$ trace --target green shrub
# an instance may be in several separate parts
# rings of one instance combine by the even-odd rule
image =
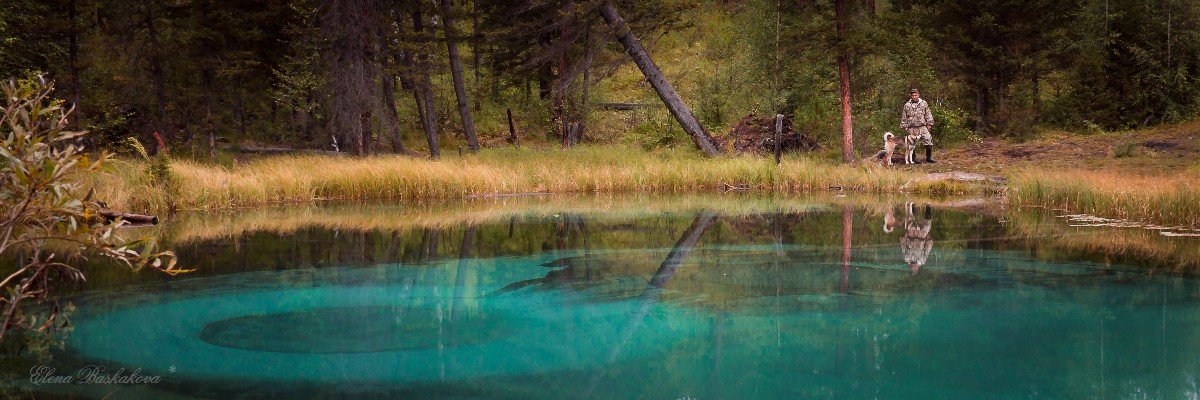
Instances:
[[[957,108],[945,106],[937,106],[931,105],[931,111],[933,114],[936,122],[932,132],[936,144],[940,145],[952,145],[967,142],[976,142],[982,139],[970,129],[971,115],[964,110]]]
[[[0,301],[7,322],[0,327],[0,339],[9,328],[24,332],[52,332],[67,326],[50,289],[60,282],[75,283],[84,281],[84,274],[77,266],[80,260],[89,255],[98,255],[135,269],[147,266],[170,273],[182,272],[174,267],[174,255],[169,252],[158,252],[152,240],[125,240],[113,231],[122,223],[121,217],[107,212],[90,191],[83,194],[80,179],[97,173],[108,156],[102,153],[93,158],[85,154],[80,140],[86,132],[68,130],[68,117],[72,111],[63,108],[63,102],[52,98],[53,86],[39,76],[33,79],[11,80],[2,85],[4,99],[0,101],[0,139],[0,209],[8,210],[0,226],[0,257],[21,260],[3,280],[4,297]]]

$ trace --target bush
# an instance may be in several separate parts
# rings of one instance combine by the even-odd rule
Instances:
[[[80,175],[95,174],[108,156],[104,152],[93,158],[84,153],[81,143],[86,132],[67,131],[69,110],[63,108],[62,101],[51,98],[53,86],[38,77],[33,79],[11,80],[3,84],[4,99],[0,103],[0,136],[4,139],[0,152],[0,209],[7,210],[0,225],[0,255],[19,259],[18,266],[0,284],[6,294],[0,301],[6,320],[0,327],[0,339],[10,329],[32,332],[52,332],[66,326],[65,316],[58,314],[62,309],[51,297],[53,282],[81,282],[85,275],[76,265],[88,255],[99,255],[135,269],[148,266],[169,273],[184,272],[176,268],[173,252],[157,252],[155,242],[145,239],[127,240],[117,235],[115,229],[123,223],[119,217],[111,217],[92,196],[92,191],[83,194],[78,181]],[[25,310],[30,303],[50,307],[39,307],[40,313]]]
[[[940,146],[951,145],[966,142],[978,142],[980,138],[970,127],[971,116],[965,111],[961,109],[951,107],[931,105],[931,112],[933,113],[936,123],[932,130],[932,134],[936,143]]]

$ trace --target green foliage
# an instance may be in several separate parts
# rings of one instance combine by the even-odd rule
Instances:
[[[664,116],[665,113],[648,112],[650,116],[639,123],[631,130],[630,137],[639,145],[646,150],[657,148],[667,148],[674,147],[686,142],[685,133],[681,130],[677,129],[673,119],[668,114]]]
[[[935,139],[939,145],[952,145],[965,142],[974,142],[980,140],[980,137],[970,129],[970,116],[966,111],[951,107],[931,105],[931,110],[934,114],[937,122],[931,132]]]
[[[127,109],[111,109],[105,111],[96,118],[92,118],[86,126],[86,129],[89,133],[88,138],[92,145],[99,148],[121,153],[130,142],[137,143],[137,139],[133,137],[134,131],[133,125],[134,113]]]
[[[61,309],[51,297],[52,282],[81,282],[85,276],[77,266],[80,259],[90,255],[98,255],[135,269],[148,266],[169,273],[184,272],[175,267],[173,253],[157,251],[154,240],[144,239],[127,240],[118,235],[116,229],[123,223],[120,218],[111,218],[90,191],[84,195],[78,177],[96,173],[108,156],[101,153],[94,159],[85,154],[79,143],[85,132],[67,130],[70,110],[63,108],[62,101],[52,99],[53,86],[38,78],[3,83],[4,98],[0,118],[0,134],[3,138],[0,156],[0,209],[6,210],[0,223],[0,255],[17,257],[21,263],[0,282],[8,297],[0,298],[6,318],[0,326],[0,338],[10,328],[40,332],[57,330],[65,325],[65,318],[57,313]],[[26,312],[27,299],[37,305],[51,302],[47,313]]]
[[[1134,156],[1140,144],[1136,142],[1125,142],[1112,145],[1110,152],[1113,158],[1125,158]]]
[[[697,117],[703,125],[709,127],[710,130],[725,126],[728,116],[727,102],[721,90],[720,84],[714,79],[709,79],[702,82],[699,86],[698,95],[696,101],[696,113]]]
[[[849,55],[856,144],[875,147],[880,132],[897,129],[894,119],[908,87],[919,87],[927,101],[947,109],[934,117],[960,120],[978,133],[1027,139],[1038,125],[1087,130],[1122,129],[1195,117],[1200,104],[1200,3],[1184,0],[1083,0],[1067,2],[1048,0],[917,0],[910,2],[846,2],[849,16],[845,35],[837,34],[833,0],[790,2],[763,0],[719,1],[615,1],[615,5],[708,130],[719,134],[741,115],[793,114],[796,128],[830,145],[839,138],[836,56]],[[257,143],[329,148],[328,33],[319,29],[328,2],[312,0],[249,2],[203,0],[173,3],[108,0],[49,1],[10,0],[0,6],[0,77],[38,69],[56,78],[79,112],[76,126],[92,131],[88,145],[117,150],[121,139],[160,131],[178,157],[208,153],[209,122],[216,137]],[[581,107],[583,60],[590,59],[591,103],[608,102],[658,102],[595,11],[596,1],[489,0],[454,5],[469,89],[484,144],[500,143],[507,132],[505,108],[512,108],[523,138],[555,141],[558,112],[588,122],[588,141],[612,142],[647,136],[648,128],[597,108]],[[393,94],[401,134],[410,148],[423,141],[413,95],[413,54],[430,73],[438,121],[448,148],[459,141],[442,31],[434,23],[417,35],[410,16],[419,9],[430,22],[438,20],[433,2],[373,2],[370,41],[379,78],[397,79]],[[373,133],[391,132],[381,114],[391,111],[376,98],[361,98],[370,108]],[[959,130],[938,134],[946,144],[968,136]]]
[[[1079,11],[1075,41],[1071,49],[1072,59],[1065,78],[1066,94],[1054,100],[1048,117],[1060,125],[1069,126],[1092,123],[1108,130],[1134,128],[1153,123],[1171,122],[1195,116],[1200,100],[1200,59],[1194,56],[1200,49],[1200,3],[1181,0],[1168,0],[1151,4],[1133,0],[1083,1]]]

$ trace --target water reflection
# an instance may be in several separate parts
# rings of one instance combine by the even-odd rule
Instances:
[[[933,239],[929,236],[932,228],[932,206],[926,203],[924,207],[924,218],[918,221],[914,215],[916,206],[914,203],[910,202],[905,205],[904,234],[900,241],[904,256],[904,261],[913,274],[918,273],[921,267],[925,265],[932,250]]]
[[[206,261],[208,266],[187,280],[129,286],[142,277],[99,276],[81,303],[80,334],[66,353],[55,355],[63,365],[100,361],[142,366],[173,356],[191,363],[171,384],[154,388],[172,395],[223,397],[234,387],[261,397],[287,398],[324,397],[519,398],[955,398],[1184,396],[1194,392],[1200,346],[1190,332],[1200,320],[1200,284],[1185,276],[1165,274],[1161,262],[1188,255],[1186,247],[1173,241],[1176,254],[1159,259],[1071,246],[1085,242],[1080,235],[1064,234],[1056,220],[1005,211],[964,210],[944,203],[879,200],[819,205],[809,200],[689,199],[684,207],[632,201],[631,205],[555,203],[501,204],[506,212],[466,205],[442,219],[399,207],[380,206],[299,212],[313,221],[291,220],[277,212],[229,217],[218,223],[200,218],[164,228],[186,262]],[[1122,235],[1121,231],[1096,231],[1097,237]]]

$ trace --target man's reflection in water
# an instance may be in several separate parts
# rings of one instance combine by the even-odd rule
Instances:
[[[914,276],[926,262],[932,248],[933,243],[930,234],[932,219],[932,205],[926,204],[924,210],[924,219],[918,222],[915,216],[915,204],[910,202],[905,205],[904,235],[901,239],[901,246],[906,264]]]

